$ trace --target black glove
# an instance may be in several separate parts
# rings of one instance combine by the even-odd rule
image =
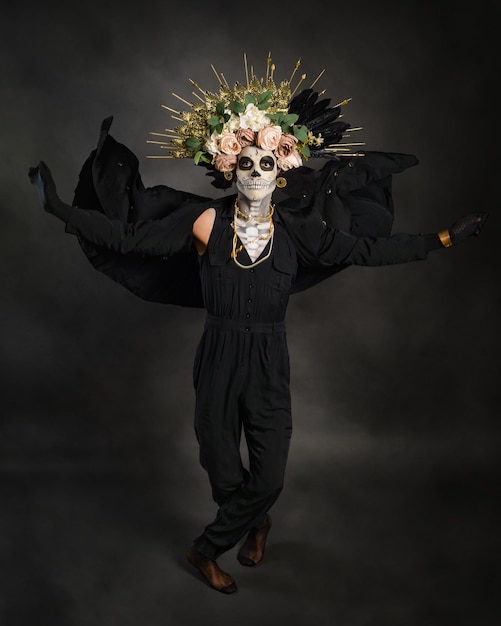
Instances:
[[[56,190],[56,186],[49,168],[42,160],[38,166],[30,168],[28,173],[31,183],[36,186],[42,207],[48,212],[56,216],[64,221],[68,220],[69,212],[72,207],[64,203],[59,197]]]
[[[464,216],[458,220],[451,226],[448,229],[435,233],[424,235],[426,251],[429,252],[445,247],[449,247],[460,243],[472,235],[478,236],[488,214],[486,213],[475,213]]]
[[[448,229],[452,245],[455,245],[474,235],[477,236],[479,235],[488,213],[475,213],[464,216],[457,221]]]

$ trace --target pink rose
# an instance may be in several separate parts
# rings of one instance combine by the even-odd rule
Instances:
[[[255,144],[255,132],[249,128],[241,128],[236,131],[236,138],[242,148]]]
[[[295,149],[298,140],[295,136],[289,133],[285,133],[281,135],[280,141],[275,153],[279,157],[286,157],[290,155]]]
[[[213,160],[213,164],[217,170],[222,172],[227,171],[231,171],[235,169],[237,163],[237,159],[236,155],[224,154],[220,154],[215,156]]]
[[[236,136],[232,133],[229,133],[222,136],[219,141],[219,147],[222,152],[227,155],[237,155],[241,151],[242,147],[240,143],[237,140]]]
[[[277,165],[279,169],[283,171],[287,171],[293,168],[299,167],[303,164],[301,158],[296,150],[293,150],[288,156],[284,157],[278,157],[277,161]]]
[[[272,151],[276,149],[279,143],[282,133],[280,126],[265,126],[263,129],[259,130],[257,134],[256,145],[263,149],[267,149]]]

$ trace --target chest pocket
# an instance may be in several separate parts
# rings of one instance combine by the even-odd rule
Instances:
[[[230,257],[230,253],[224,248],[218,248],[214,246],[209,252],[208,265],[212,281],[215,286],[227,285],[234,282],[233,263]]]
[[[279,291],[290,293],[292,282],[297,270],[297,265],[294,259],[290,257],[284,257],[278,254],[275,254],[272,259],[272,271],[270,272],[269,283],[270,287]]]

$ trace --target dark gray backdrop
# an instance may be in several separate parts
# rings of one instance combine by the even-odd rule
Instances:
[[[0,623],[4,626],[235,624],[444,625],[498,623],[497,585],[498,535],[499,291],[497,275],[497,113],[494,93],[498,72],[498,50],[493,3],[477,2],[462,9],[454,3],[382,2],[327,3],[311,0],[298,8],[285,4],[192,2],[183,3],[6,2],[1,21],[1,133],[2,419],[0,428],[1,526]],[[255,570],[242,570],[230,552],[220,562],[237,577],[241,591],[229,598],[210,590],[185,563],[185,550],[214,512],[205,475],[198,464],[192,420],[191,362],[203,322],[203,312],[143,302],[94,271],[62,224],[41,211],[27,177],[27,168],[42,159],[52,168],[61,196],[70,202],[81,164],[95,144],[101,119],[114,114],[113,135],[137,153],[146,186],[162,183],[210,196],[218,193],[191,163],[148,159],[147,133],[172,124],[161,104],[177,105],[171,91],[190,99],[189,77],[210,89],[216,89],[211,63],[232,82],[243,79],[243,51],[260,73],[271,50],[278,78],[287,78],[299,56],[310,81],[325,67],[321,85],[334,102],[352,96],[344,117],[359,126],[369,149],[416,153],[421,163],[395,178],[396,231],[437,231],[469,211],[489,210],[490,216],[481,238],[433,255],[425,262],[386,268],[352,268],[291,300],[288,317],[295,427],[285,490],[277,505],[265,563]]]

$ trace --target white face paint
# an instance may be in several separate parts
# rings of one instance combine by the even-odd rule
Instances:
[[[240,193],[248,199],[253,201],[258,200],[262,200],[272,193],[276,186],[276,179],[278,170],[275,156],[272,151],[259,148],[255,146],[249,146],[242,149],[238,157],[238,163],[236,171],[236,186]]]

